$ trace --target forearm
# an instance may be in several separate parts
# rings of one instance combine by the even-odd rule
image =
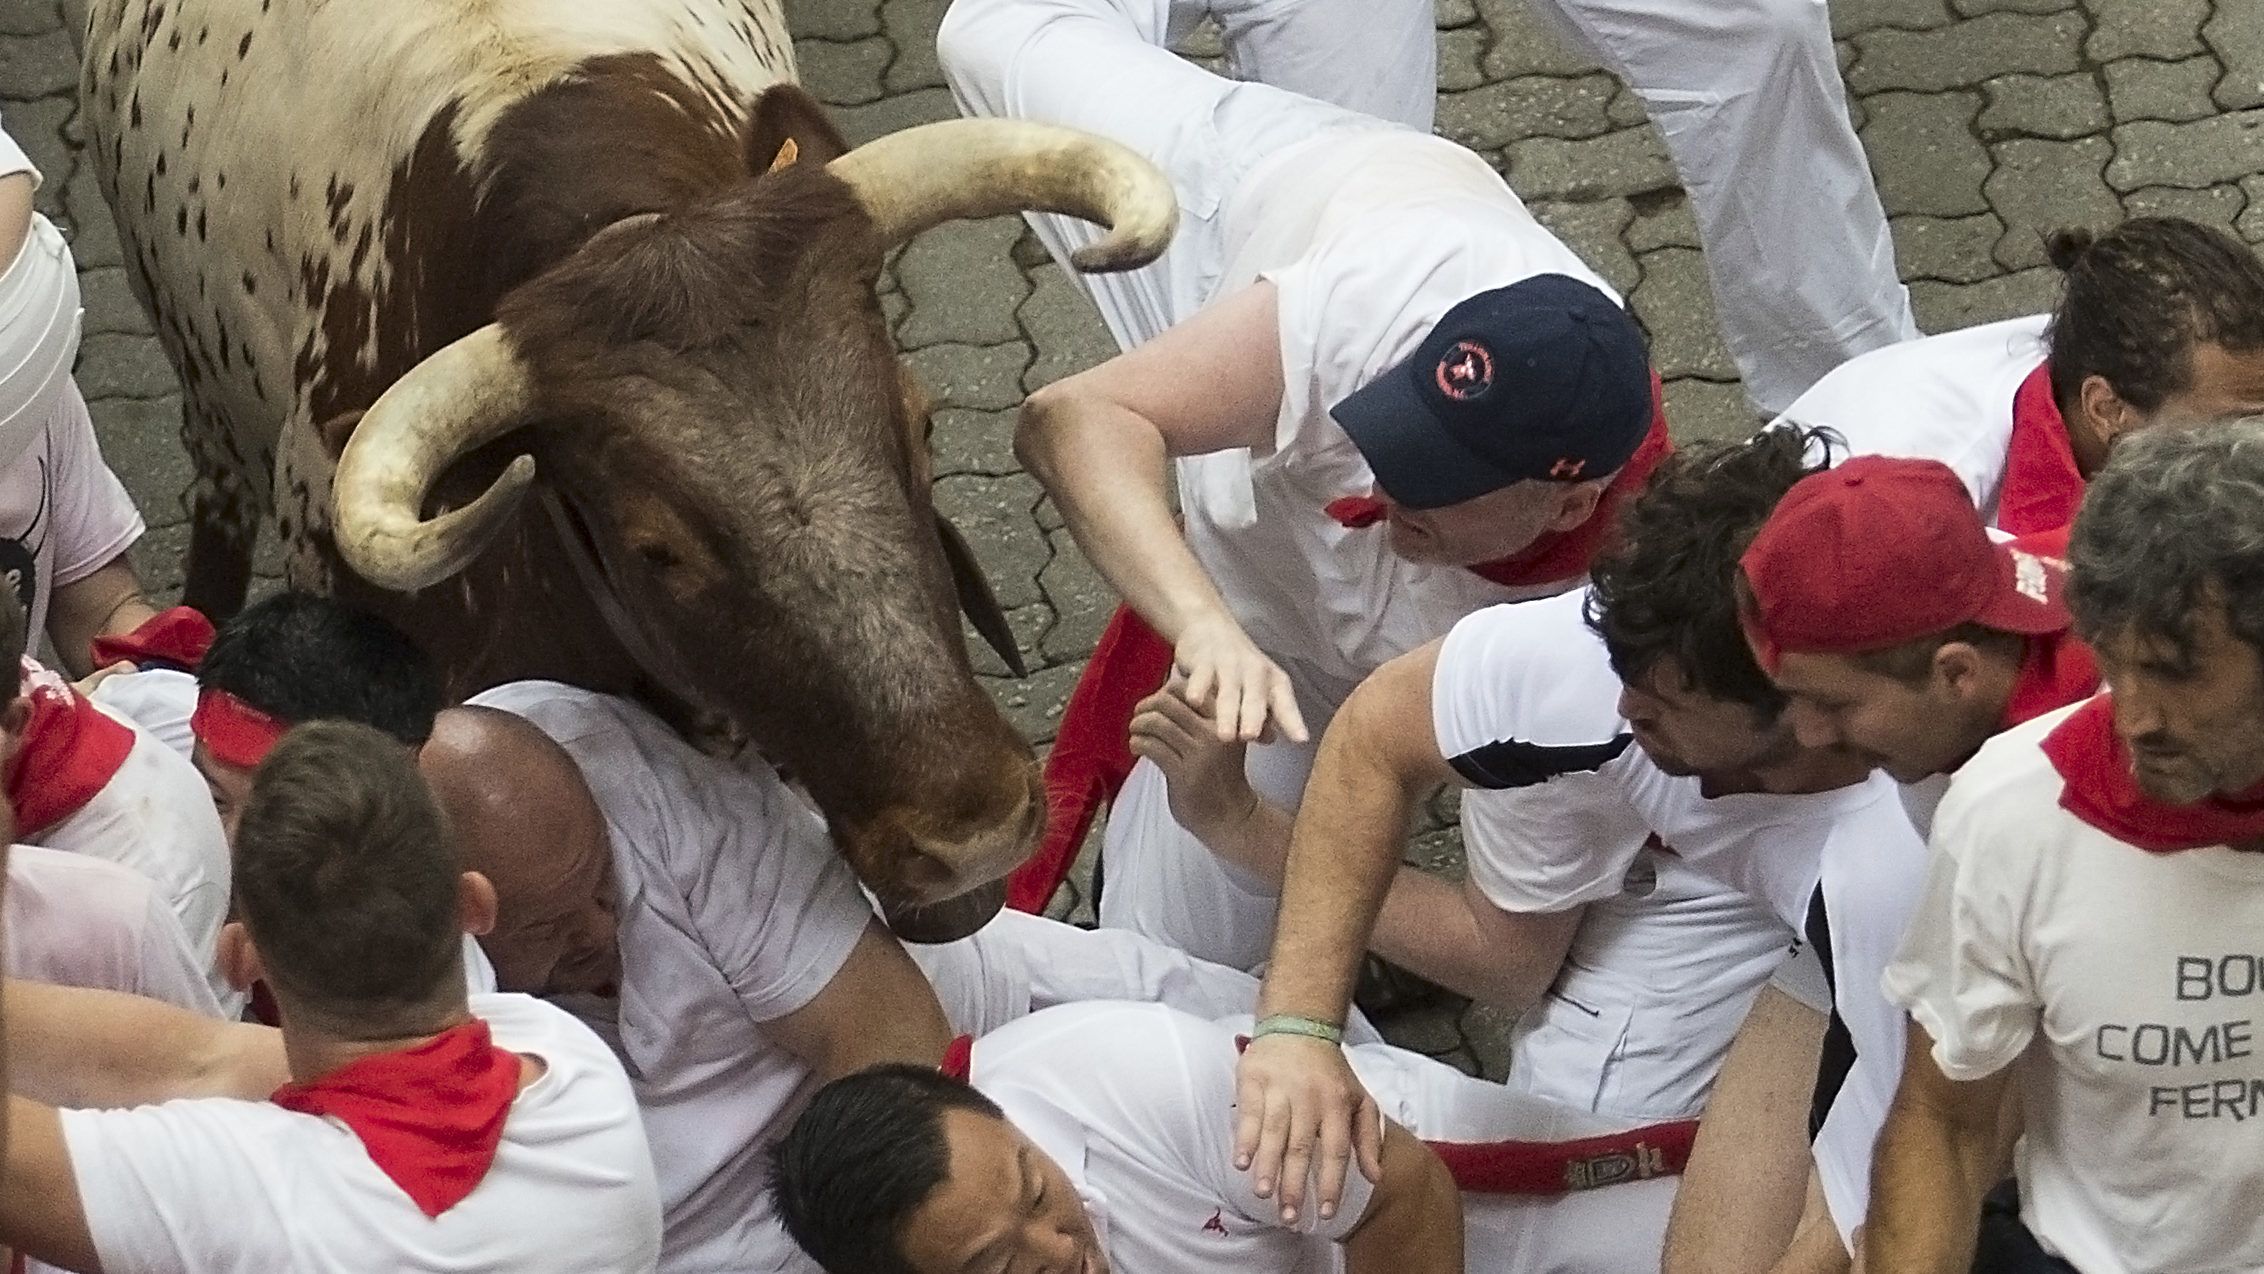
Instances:
[[[1188,828],[1215,856],[1279,888],[1283,883],[1294,832],[1293,815],[1250,791],[1248,805],[1234,817],[1213,820]]]
[[[1402,1127],[1386,1125],[1384,1175],[1366,1214],[1344,1244],[1345,1274],[1460,1274],[1465,1265],[1461,1196],[1443,1163]]]
[[[110,991],[58,987],[9,979],[0,993],[8,1028],[0,1060],[15,1093],[53,1106],[116,1108],[205,1095],[260,1099],[289,1078],[278,1037],[269,1028],[209,1020],[157,1001]]]
[[[1344,734],[1331,730],[1305,794],[1288,855],[1272,957],[1260,994],[1259,1014],[1291,1013],[1341,1023],[1348,1011],[1361,960],[1399,867],[1402,843],[1415,796],[1391,774],[1347,754]]]
[[[132,631],[157,613],[146,598],[128,557],[122,554],[88,576],[56,589],[48,617],[47,632],[61,661],[73,677],[84,676],[91,668],[90,643],[98,636]]]
[[[1827,1016],[1772,985],[1762,989],[1729,1051],[1708,1098],[1698,1136],[1678,1190],[1665,1241],[1664,1274],[1741,1274],[1770,1269],[1796,1247],[1813,1172],[1808,1119]]]
[[[1230,617],[1222,596],[1187,546],[1169,507],[1166,445],[1155,426],[1137,413],[1104,399],[1040,392],[1025,404],[1016,437],[1017,456],[1052,497],[1080,549],[1127,603],[1167,640],[1174,643],[1194,620]]]
[[[1524,944],[1505,946],[1488,934],[1473,911],[1463,887],[1403,864],[1394,873],[1368,948],[1373,953],[1458,994],[1516,1015],[1540,1000],[1561,969],[1563,950],[1543,950]]]
[[[1872,1199],[1861,1241],[1866,1268],[1898,1274],[1965,1274],[1973,1259],[1983,1197],[1992,1185],[1993,1129],[1952,1122],[1932,1109],[1898,1100],[1881,1132],[1874,1165]]]

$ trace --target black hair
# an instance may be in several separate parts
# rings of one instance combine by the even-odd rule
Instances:
[[[440,677],[432,660],[401,631],[379,616],[306,592],[284,592],[258,602],[221,624],[197,674],[200,686],[221,690],[288,724],[343,719],[380,730],[412,748],[427,741],[443,699]]]
[[[770,1150],[772,1196],[786,1231],[829,1274],[914,1274],[897,1241],[904,1225],[949,1173],[949,1149],[943,1125],[944,1113],[957,1108],[1003,1120],[1001,1109],[971,1086],[928,1067],[888,1063],[833,1080],[818,1091],[787,1132]]]
[[[1698,441],[1662,461],[1642,492],[1623,511],[1614,545],[1594,563],[1587,620],[1606,644],[1614,671],[1627,683],[1647,675],[1661,658],[1673,658],[1688,687],[1717,699],[1742,704],[1773,720],[1787,700],[1753,659],[1739,623],[1736,590],[1739,559],[1783,496],[1800,479],[1826,469],[1839,439],[1830,430],[1789,426],[1766,429],[1744,441]]]
[[[2075,403],[2085,378],[2099,374],[2136,410],[2150,413],[2193,383],[2193,349],[2204,342],[2243,352],[2264,348],[2264,264],[2246,244],[2220,230],[2179,217],[2134,218],[2104,233],[2065,228],[2046,237],[2047,255],[2065,276],[2063,294],[2051,320],[2048,337],[2050,378],[2054,395],[2063,406]]]

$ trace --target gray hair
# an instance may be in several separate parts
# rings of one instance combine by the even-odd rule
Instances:
[[[2095,644],[2104,637],[2126,635],[2165,640],[2185,657],[2192,656],[2197,608],[2210,598],[2221,601],[2231,633],[2248,645],[2264,652],[2264,416],[2232,422],[2152,428],[2121,439],[2087,493],[2072,534],[2070,600],[2080,635]]]

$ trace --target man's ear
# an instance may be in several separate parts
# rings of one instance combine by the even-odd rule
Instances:
[[[459,893],[459,925],[463,932],[476,938],[490,934],[495,927],[499,908],[497,892],[490,879],[480,872],[467,871],[460,874]]]
[[[219,968],[229,985],[238,991],[248,993],[254,985],[265,978],[264,966],[248,931],[241,921],[228,921],[219,933],[217,953]]]
[[[755,101],[747,127],[745,156],[750,174],[761,175],[781,162],[823,165],[851,149],[816,98],[797,85],[779,84],[765,90]],[[783,154],[789,142],[793,144],[793,154]]]
[[[2139,413],[2127,402],[2103,375],[2093,374],[2085,377],[2079,388],[2079,408],[2090,430],[2101,443],[2110,445],[2120,435],[2138,425]]]
[[[1560,491],[1557,515],[1547,528],[1548,532],[1563,533],[1579,527],[1595,515],[1603,496],[1609,485],[1609,480],[1594,480],[1571,484]]]
[[[1980,686],[1984,657],[1977,647],[1967,642],[1950,641],[1937,648],[1932,659],[1932,670],[1935,678],[1956,696],[1962,698],[1975,692]]]

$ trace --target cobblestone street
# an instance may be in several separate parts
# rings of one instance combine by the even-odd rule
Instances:
[[[2044,261],[2042,232],[2064,225],[2106,226],[2129,214],[2170,213],[2232,228],[2251,242],[2264,241],[2264,0],[1836,0],[1832,7],[1850,102],[1877,177],[1920,324],[1933,332],[2047,308],[2057,275]],[[937,497],[982,555],[1034,672],[1016,681],[977,643],[978,668],[1027,735],[1043,743],[1115,600],[1010,452],[1014,410],[1029,390],[1107,357],[1114,347],[1079,288],[1048,261],[1016,219],[939,227],[907,246],[887,278],[885,302],[901,348],[936,399]],[[1678,437],[1740,433],[1754,422],[1715,330],[1699,241],[1674,169],[1632,94],[1559,43],[1517,0],[1438,0],[1442,133],[1487,155],[1539,214],[1628,296],[1650,335]],[[152,526],[137,552],[145,579],[164,595],[177,591],[187,532],[175,378],[126,282],[118,245],[75,119],[77,16],[71,0],[0,0],[0,117],[47,174],[39,205],[70,232],[82,276],[87,318],[78,374],[107,454]],[[802,76],[854,142],[954,113],[932,47],[945,0],[787,0]],[[1391,1032],[1405,1043],[1498,1073],[1505,1060],[1502,1023],[1483,1011],[1429,1009],[1396,1017]],[[1453,833],[1434,829],[1415,842],[1419,858],[1452,863]]]

